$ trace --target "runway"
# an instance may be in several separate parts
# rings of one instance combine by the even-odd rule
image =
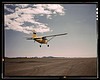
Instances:
[[[5,76],[97,76],[97,58],[39,58],[35,59],[5,59],[5,67],[4,65],[5,72]]]

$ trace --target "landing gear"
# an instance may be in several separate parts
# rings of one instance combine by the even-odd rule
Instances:
[[[42,45],[39,46],[42,47]],[[49,47],[49,45],[46,46]]]
[[[49,47],[49,45],[46,46]]]

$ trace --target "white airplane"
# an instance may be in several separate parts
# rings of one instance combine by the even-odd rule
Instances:
[[[39,37],[36,35],[36,31],[34,29],[33,32],[33,37],[24,37],[28,40],[34,40],[34,43],[36,41],[41,44],[40,46],[40,48],[42,44],[46,44],[52,39],[57,36],[66,35],[67,33],[62,34],[52,35],[47,36]],[[51,37],[49,40],[45,38],[50,37]],[[49,47],[49,45],[46,46]]]

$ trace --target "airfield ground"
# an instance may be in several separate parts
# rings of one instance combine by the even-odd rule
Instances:
[[[5,59],[4,69],[5,73],[5,76],[97,76],[97,58],[38,58],[36,59]]]

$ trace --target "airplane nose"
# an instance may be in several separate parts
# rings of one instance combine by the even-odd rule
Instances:
[[[49,41],[45,40],[45,44],[46,43]]]

